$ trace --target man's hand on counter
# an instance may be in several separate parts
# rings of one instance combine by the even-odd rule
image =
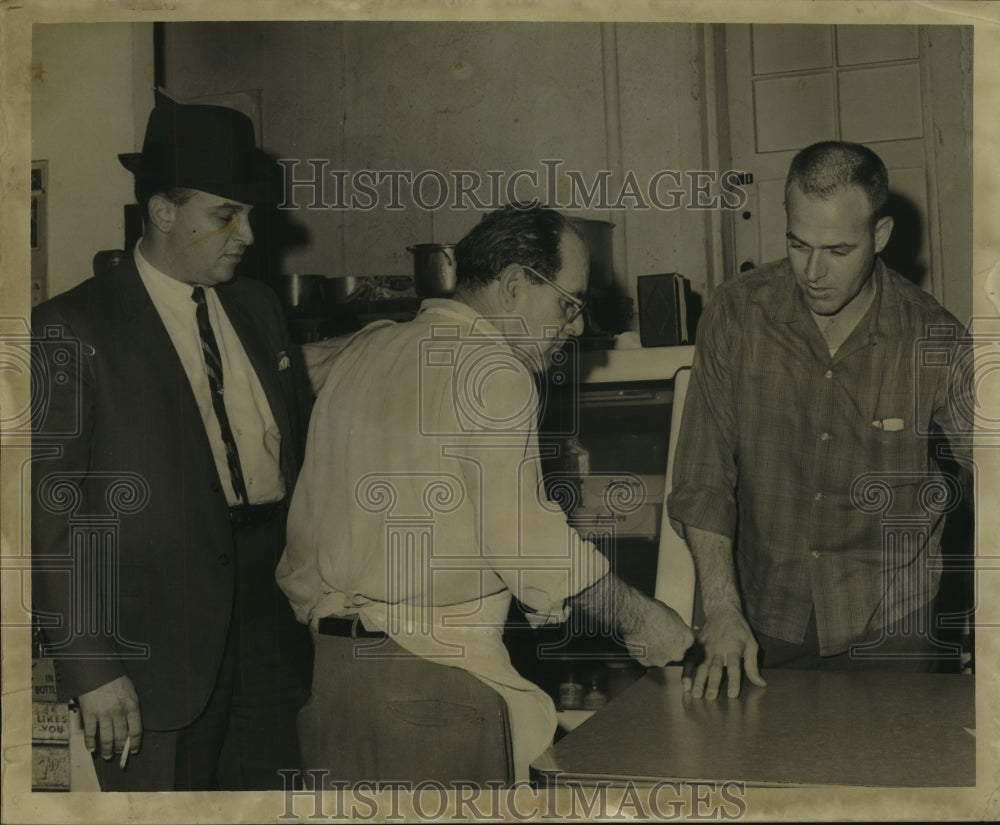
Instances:
[[[631,655],[644,666],[662,666],[672,661],[681,661],[694,640],[692,631],[676,612],[665,604],[642,593],[613,574],[608,573],[592,586],[566,600],[572,609],[601,620],[614,626],[626,644]]]
[[[634,632],[624,634],[624,640],[631,655],[641,664],[648,667],[659,667],[675,661],[681,661],[694,641],[693,632],[672,608],[657,600],[645,599],[641,607],[643,617]]]
[[[766,682],[759,673],[757,662],[758,646],[742,613],[737,610],[726,610],[707,619],[698,634],[698,642],[685,660],[682,681],[684,692],[690,692],[693,697],[714,700],[718,695],[723,675],[727,676],[727,694],[729,698],[736,698],[740,692],[742,673],[744,667],[748,679],[755,685],[766,687]]]

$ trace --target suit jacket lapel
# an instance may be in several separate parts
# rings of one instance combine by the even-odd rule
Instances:
[[[115,293],[120,303],[122,320],[129,326],[126,340],[143,342],[143,348],[151,368],[183,371],[183,366],[167,330],[139,275],[133,258],[130,253],[111,277],[116,277]],[[197,402],[189,385],[185,381],[186,391],[186,409],[200,421]]]
[[[180,392],[179,414],[187,421],[182,425],[185,432],[200,434],[200,441],[194,449],[195,454],[202,456],[212,456],[211,446],[194,393],[188,380],[183,365],[166,328],[140,277],[132,255],[128,254],[113,274],[100,277],[113,277],[117,279],[114,289],[119,303],[124,330],[122,340],[141,342],[144,363],[163,374],[183,376],[182,380],[169,383],[172,393]],[[210,459],[211,472],[217,472],[214,461]]]

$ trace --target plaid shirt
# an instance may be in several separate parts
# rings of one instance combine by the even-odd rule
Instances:
[[[815,608],[821,654],[841,653],[873,631],[930,603],[940,583],[939,547],[945,514],[962,500],[956,480],[942,475],[934,458],[930,433],[943,432],[961,461],[967,453],[954,436],[972,433],[969,372],[951,368],[969,343],[959,322],[932,298],[877,261],[874,276],[877,293],[867,313],[832,357],[798,290],[787,259],[726,283],[718,290],[701,321],[668,505],[676,530],[682,523],[734,538],[740,588],[749,622],[759,633],[801,643],[811,611]]]

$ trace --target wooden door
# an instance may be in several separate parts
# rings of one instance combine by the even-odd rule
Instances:
[[[866,144],[880,155],[890,172],[890,207],[896,221],[893,236],[883,256],[891,266],[943,301],[940,219],[937,196],[939,165],[933,139],[936,128],[934,102],[941,94],[930,81],[934,31],[928,27],[906,26],[789,25],[727,25],[724,34],[732,167],[752,174],[746,206],[732,216],[733,258],[730,275],[785,256],[784,181],[790,161],[797,150],[820,140],[837,139]],[[968,190],[969,158],[953,170]],[[944,38],[944,47],[958,41]]]

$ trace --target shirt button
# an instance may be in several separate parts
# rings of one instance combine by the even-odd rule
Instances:
[[[814,500],[818,502],[822,500],[823,499],[823,495],[821,492],[817,492],[814,497]]]
[[[816,551],[811,551],[811,556],[815,559],[821,558],[820,557],[820,553]]]
[[[820,435],[820,440],[825,441],[829,440],[832,436],[827,432],[825,432]]]
[[[228,554],[224,553],[220,553],[217,558],[218,564],[223,567],[228,566],[230,561]]]
[[[221,485],[216,481],[214,480],[210,482],[210,488],[213,492],[217,493],[221,492]]]
[[[825,375],[825,378],[830,379],[833,377],[833,371],[831,370],[827,370],[824,375]]]

